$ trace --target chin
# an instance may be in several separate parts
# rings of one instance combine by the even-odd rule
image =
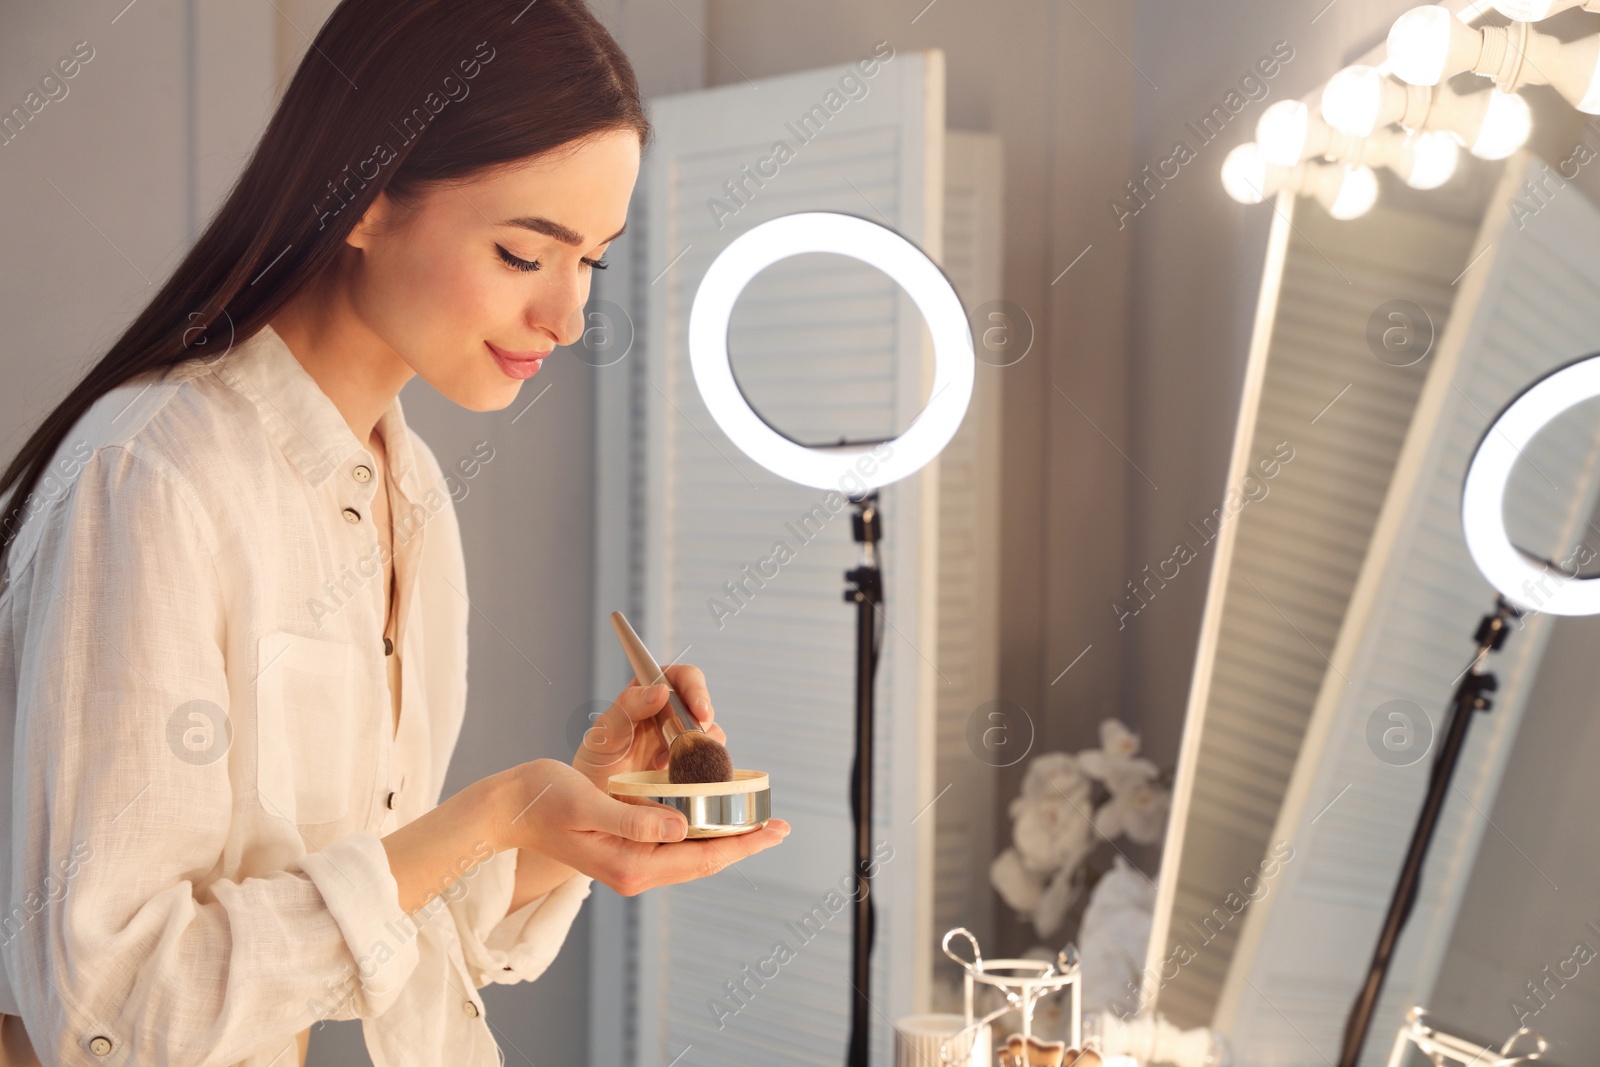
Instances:
[[[522,382],[508,382],[508,386],[483,392],[472,399],[477,402],[461,404],[467,409],[484,413],[504,410],[510,407],[520,394]]]
[[[456,381],[448,388],[434,387],[458,407],[478,413],[501,411],[510,406],[520,393],[520,383],[497,373],[502,381],[492,384],[473,381]]]

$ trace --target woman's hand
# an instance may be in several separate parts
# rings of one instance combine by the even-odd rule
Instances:
[[[635,771],[663,769],[667,766],[667,747],[654,717],[667,703],[669,688],[665,685],[642,687],[634,680],[584,734],[572,764],[603,792],[611,775]],[[677,665],[664,668],[665,675],[680,695],[685,705],[711,738],[722,744],[727,745],[726,733],[713,720],[714,715],[703,672],[692,665]]]
[[[779,843],[791,830],[784,820],[772,819],[761,829],[737,836],[685,841],[687,824],[681,812],[661,804],[639,800],[627,802],[609,796],[582,773],[557,760],[543,759],[525,763],[492,777],[499,782],[489,826],[496,851],[511,848],[531,849],[592,877],[625,896],[714,874],[735,862]]]

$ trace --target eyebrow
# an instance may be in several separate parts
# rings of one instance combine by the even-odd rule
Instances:
[[[503,221],[500,226],[515,226],[546,235],[574,247],[584,247],[587,243],[583,235],[557,222],[538,216],[523,216]],[[611,236],[598,243],[603,244],[611,242],[624,233],[627,225],[625,221],[622,227]]]

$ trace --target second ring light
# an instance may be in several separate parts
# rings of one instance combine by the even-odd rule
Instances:
[[[864,491],[888,485],[918,471],[938,455],[956,433],[969,406],[975,378],[975,354],[970,326],[958,295],[943,271],[915,245],[892,229],[854,215],[831,212],[799,212],[763,222],[733,240],[711,263],[695,295],[688,324],[690,360],[696,384],[714,420],[735,445],[762,467],[793,482],[813,488],[838,488],[847,471],[866,483]],[[778,432],[756,413],[734,379],[727,343],[730,315],[741,293],[758,272],[780,259],[807,252],[830,252],[855,258],[883,271],[908,293],[924,318],[932,339],[936,363],[929,403],[883,457],[864,447],[809,447]],[[857,462],[870,456],[873,463],[858,468]]]
[[[1565,616],[1600,614],[1600,578],[1581,579],[1535,565],[1509,540],[1504,515],[1505,497],[1515,462],[1537,434],[1566,411],[1600,394],[1600,353],[1594,353],[1554,371],[1533,383],[1511,402],[1485,432],[1470,463],[1463,487],[1462,521],[1467,549],[1483,575],[1506,598],[1521,609]]]

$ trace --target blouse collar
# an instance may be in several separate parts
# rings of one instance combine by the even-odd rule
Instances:
[[[367,444],[358,440],[334,403],[299,362],[270,323],[216,361],[215,373],[255,404],[265,425],[288,457],[316,487],[358,452],[370,463],[373,455]],[[422,490],[416,483],[415,456],[398,394],[380,415],[377,425],[384,442],[391,476],[410,499],[418,499]]]

